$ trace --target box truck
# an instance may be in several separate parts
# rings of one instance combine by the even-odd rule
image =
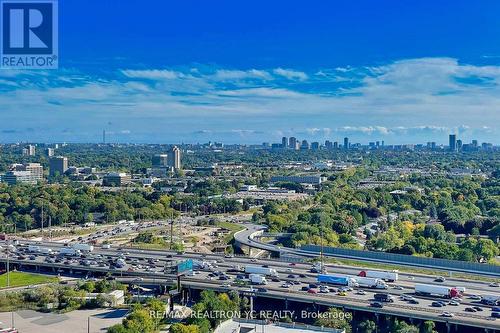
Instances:
[[[322,283],[338,285],[353,287],[357,287],[359,286],[355,279],[349,276],[342,275],[324,274],[318,274],[317,279],[318,283]]]
[[[94,248],[94,246],[89,244],[81,243],[74,243],[76,244],[72,244],[71,247],[77,250],[84,252],[92,252]]]
[[[71,256],[79,255],[82,253],[78,250],[70,247],[64,247],[60,249],[59,253],[60,255]]]
[[[250,266],[245,266],[245,273],[250,274],[260,274],[266,276],[278,276],[278,274],[276,270],[272,268],[263,267],[259,266],[252,266],[248,265]]]
[[[435,285],[419,284],[415,284],[415,294],[419,295],[445,297],[446,298],[461,297],[462,295],[458,289],[454,287]]]
[[[398,280],[398,272],[396,271],[377,271],[365,270],[367,271],[362,271],[357,275],[361,277],[376,278],[381,279],[385,281],[392,282],[394,282]]]
[[[354,277],[355,281],[358,283],[359,287],[367,288],[380,289],[387,289],[388,287],[385,281],[381,279],[376,278],[360,277]]]
[[[249,277],[251,283],[254,284],[261,285],[265,285],[267,284],[267,280],[266,280],[265,276],[258,274],[250,274]]]

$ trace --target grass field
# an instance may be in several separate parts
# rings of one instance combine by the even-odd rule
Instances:
[[[226,244],[230,243],[233,238],[235,233],[239,231],[244,229],[245,227],[239,224],[228,222],[217,222],[216,225],[217,227],[224,228],[230,230],[229,234],[225,236],[224,241]]]
[[[10,287],[18,287],[32,285],[48,283],[58,283],[58,278],[56,277],[38,274],[25,273],[25,272],[12,271],[9,272],[10,280]],[[0,288],[7,288],[7,273],[0,275]]]

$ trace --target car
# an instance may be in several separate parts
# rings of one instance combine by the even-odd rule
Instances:
[[[458,306],[461,304],[458,302],[454,301],[450,301],[448,304],[452,306]]]
[[[347,296],[347,293],[344,291],[340,291],[336,294],[339,296]]]
[[[256,263],[258,260],[254,258],[253,259],[252,257],[251,262]]]
[[[328,287],[326,286],[320,286],[319,290],[321,294],[322,293],[329,293]]]
[[[397,290],[401,290],[405,289],[401,286],[397,285],[393,287],[393,289]]]
[[[435,301],[431,303],[431,306],[434,307],[442,307],[444,306],[442,302],[439,302]]]
[[[293,263],[293,262],[288,265],[292,266],[296,266],[296,263]]]
[[[473,309],[475,308],[469,307],[467,307],[463,310],[466,312],[477,312],[477,310]]]
[[[338,292],[338,288],[333,287],[329,287],[329,291],[334,293]]]
[[[288,283],[283,283],[281,286],[281,288],[290,288],[291,285]]]
[[[419,304],[419,301],[415,299],[410,299],[408,302],[411,304]]]
[[[227,288],[231,287],[231,284],[227,282],[225,283],[224,284],[223,282],[222,287]]]
[[[302,278],[306,278],[308,277],[304,274],[299,274],[299,277]]]
[[[366,292],[363,290],[357,290],[356,294],[359,295],[366,295]]]
[[[500,312],[500,307],[496,306],[492,308],[491,311],[496,312]]]
[[[476,311],[480,312],[484,311],[482,310],[484,309],[478,306],[473,306],[473,307]]]
[[[444,277],[440,276],[438,277],[435,279],[434,278],[434,282],[441,282],[441,283],[446,281],[446,279]]]
[[[454,317],[454,314],[453,313],[447,312],[446,311],[442,313],[441,316],[444,317]]]
[[[493,282],[488,285],[491,287],[500,287],[500,283],[496,282]]]
[[[265,288],[259,288],[258,287],[257,292],[264,293],[268,292],[269,291]]]
[[[307,286],[303,286],[302,288],[301,286],[301,291],[306,291],[307,292],[310,288]]]
[[[269,265],[262,265],[263,268],[269,268]]]
[[[292,268],[287,268],[286,271],[290,273],[293,273],[294,272]]]
[[[275,277],[274,277],[270,280],[273,282],[281,282],[281,280],[279,278]]]
[[[479,302],[482,298],[481,296],[477,295],[471,295],[470,294],[469,299],[475,300],[479,300]]]
[[[491,315],[492,318],[500,318],[500,312],[492,312]]]
[[[318,288],[319,286],[317,284],[311,283],[309,284],[309,288]]]
[[[309,293],[313,294],[317,294],[317,290],[312,288],[310,288],[306,291]]]
[[[383,303],[379,302],[374,302],[370,303],[371,308],[372,307],[379,308],[383,308],[384,304],[383,306]]]
[[[296,277],[294,274],[290,274],[286,277],[293,279],[297,278]]]

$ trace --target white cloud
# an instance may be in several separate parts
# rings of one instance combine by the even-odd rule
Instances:
[[[274,75],[275,74],[284,77],[290,80],[296,80],[303,81],[308,79],[308,75],[306,73],[299,71],[289,69],[277,68],[273,70]]]

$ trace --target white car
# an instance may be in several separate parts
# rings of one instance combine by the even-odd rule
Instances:
[[[359,290],[355,293],[358,295],[366,295],[366,292],[363,290]]]
[[[446,311],[442,313],[441,316],[444,317],[454,317],[454,314]]]

